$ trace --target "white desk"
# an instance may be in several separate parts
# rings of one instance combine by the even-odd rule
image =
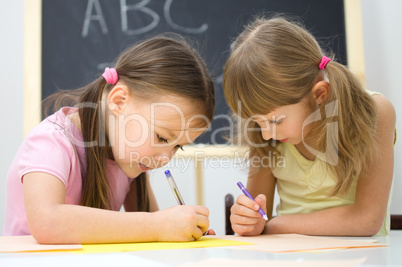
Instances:
[[[296,252],[286,253],[275,253],[247,250],[240,250],[229,247],[205,248],[170,250],[136,251],[132,252],[101,254],[93,254],[77,255],[62,253],[58,254],[42,252],[38,253],[14,253],[0,254],[0,266],[4,267],[8,266],[25,267],[39,266],[44,267],[61,267],[94,266],[98,267],[105,266],[183,266],[205,260],[212,259],[255,260],[262,261],[266,260],[273,261],[294,261],[295,263],[305,261],[318,261],[349,260],[365,258],[365,262],[361,266],[402,266],[402,231],[391,231],[391,235],[384,237],[376,237],[380,243],[388,244],[388,247],[370,248],[355,248],[319,253]],[[357,238],[360,240],[365,238]]]

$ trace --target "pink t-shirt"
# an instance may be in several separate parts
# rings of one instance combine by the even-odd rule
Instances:
[[[26,174],[32,172],[43,172],[51,174],[61,180],[65,186],[65,203],[68,204],[80,205],[82,185],[81,178],[86,167],[85,158],[85,149],[82,135],[70,120],[66,116],[70,113],[76,112],[76,109],[66,107],[61,109],[44,120],[28,134],[18,151],[10,167],[7,177],[6,206],[6,215],[3,235],[7,236],[12,235],[29,235],[30,231],[28,227],[24,205],[22,177]],[[111,160],[107,160],[106,167],[106,172],[110,185],[113,198],[111,201],[112,209],[117,211],[120,210],[127,194],[130,188],[130,184],[133,180],[125,175],[119,168],[115,162]]]

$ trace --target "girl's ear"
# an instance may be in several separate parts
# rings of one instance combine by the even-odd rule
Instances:
[[[317,104],[319,105],[325,102],[329,95],[330,90],[329,83],[326,81],[319,81],[314,85],[312,89],[313,97],[316,103]]]
[[[117,114],[122,113],[129,103],[130,99],[130,96],[128,88],[124,84],[118,83],[117,83],[108,94],[107,99],[107,105],[109,109],[112,113]]]

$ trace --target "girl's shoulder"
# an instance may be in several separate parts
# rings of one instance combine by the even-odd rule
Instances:
[[[64,147],[71,151],[73,145],[82,144],[82,135],[67,116],[70,111],[70,108],[63,108],[58,111],[44,119],[41,123],[32,129],[28,134],[24,140],[23,144],[36,143],[37,145],[41,144],[43,146],[49,146],[52,144],[58,147]]]
[[[394,144],[396,141],[396,112],[394,107],[390,100],[389,100],[384,96],[381,94],[373,94],[372,96],[377,106],[377,131],[383,131],[385,132],[390,131],[394,132]]]
[[[389,100],[382,94],[378,92],[369,90],[365,90],[374,100],[377,106],[378,118],[380,120],[379,123],[384,123],[392,125],[392,124],[395,125],[396,115],[395,109],[393,105],[390,100]]]
[[[394,107],[390,100],[389,100],[384,96],[381,94],[373,94],[372,96],[377,106],[378,118],[379,122],[378,120],[379,125],[383,125],[382,124],[386,125],[395,126],[396,120],[396,112]]]

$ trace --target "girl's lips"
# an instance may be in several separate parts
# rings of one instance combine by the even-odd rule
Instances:
[[[287,142],[288,140],[288,138],[284,139],[278,141],[284,142]]]
[[[141,163],[138,164],[140,169],[141,169],[141,171],[145,172],[149,170],[149,168],[143,164]]]

